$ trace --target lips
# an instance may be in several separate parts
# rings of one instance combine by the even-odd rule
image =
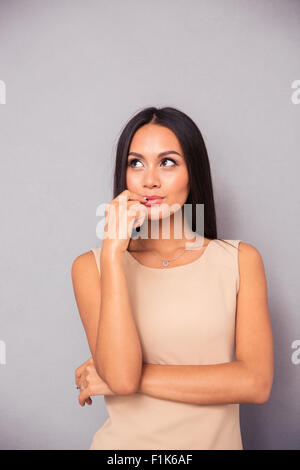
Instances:
[[[145,205],[148,206],[150,206],[156,204],[160,204],[163,200],[165,198],[161,197],[155,196],[148,197],[150,196],[146,196],[150,200],[146,201],[145,200]]]

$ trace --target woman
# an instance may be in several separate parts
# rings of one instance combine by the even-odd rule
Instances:
[[[263,404],[268,400],[273,382],[273,340],[268,308],[266,279],[261,255],[253,245],[236,240],[218,240],[210,166],[204,141],[196,124],[184,113],[171,107],[159,108],[150,107],[141,111],[128,122],[120,136],[117,149],[114,183],[114,199],[106,207],[106,233],[112,222],[119,229],[125,220],[130,228],[125,236],[105,236],[101,248],[95,248],[77,257],[72,266],[72,280],[77,304],[92,356],[76,370],[76,384],[80,389],[79,404],[92,403],[91,396],[103,395],[110,416],[94,436],[90,449],[243,449],[239,419],[239,403]],[[204,204],[204,237],[196,231],[196,204]],[[163,229],[165,222],[169,223],[170,231]]]

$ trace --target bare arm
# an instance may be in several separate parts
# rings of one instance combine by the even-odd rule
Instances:
[[[143,364],[142,378],[138,392],[158,398],[169,400],[202,405],[226,404],[231,403],[257,403],[261,398],[261,392],[255,388],[255,384],[251,375],[248,370],[240,360],[226,363],[209,365],[177,365]]]
[[[72,278],[74,293],[78,309],[85,331],[97,373],[102,377],[113,392],[120,395],[129,394],[135,392],[140,381],[142,366],[142,352],[134,320],[132,315],[126,279],[123,265],[122,256],[109,256],[101,257],[101,276],[99,274],[92,251],[79,255],[74,261],[72,267]]]
[[[95,365],[96,369],[107,382],[111,389],[116,393],[132,393],[137,390],[140,381],[142,369],[142,350],[137,330],[131,309],[128,287],[123,265],[123,254],[119,253],[101,252],[101,285],[102,295],[98,331],[96,344]]]
[[[240,287],[237,298],[236,339],[236,348],[235,361],[226,363],[209,365],[175,365],[143,364],[143,369],[139,392],[159,398],[190,403],[205,404],[236,403],[251,403],[262,404],[268,400],[271,391],[273,379],[273,338],[268,309],[267,292],[267,286],[263,262],[259,253],[252,245],[240,242],[239,257]]]

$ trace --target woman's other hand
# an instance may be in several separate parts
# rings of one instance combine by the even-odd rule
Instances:
[[[91,396],[102,395],[116,395],[108,386],[104,380],[100,377],[96,371],[94,364],[93,358],[91,357],[78,367],[75,371],[75,382],[77,387],[79,387],[80,391],[78,398],[79,403],[81,406],[85,406],[85,402],[91,406],[92,402]],[[83,385],[84,389],[80,390]]]

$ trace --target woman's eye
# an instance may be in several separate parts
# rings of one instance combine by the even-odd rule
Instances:
[[[129,167],[134,167],[137,166],[133,164],[136,162],[140,162],[141,161],[137,159],[133,159],[129,161],[128,164]],[[162,162],[169,161],[173,163],[175,167],[176,163],[173,159],[168,158],[164,158],[162,161]],[[167,165],[162,165],[165,166]],[[169,164],[168,166],[170,166]]]
[[[175,166],[176,164],[176,163],[173,159],[167,158],[166,158],[161,161],[170,161],[174,163]]]
[[[134,167],[133,162],[139,162],[139,160],[137,159],[133,159],[129,161],[128,164],[129,167],[133,167],[133,165]]]

